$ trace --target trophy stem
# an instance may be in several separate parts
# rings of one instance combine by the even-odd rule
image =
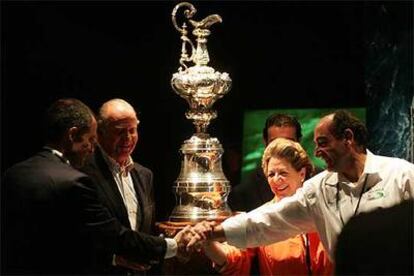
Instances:
[[[217,112],[210,110],[206,111],[190,110],[186,112],[186,118],[193,120],[193,123],[195,127],[196,131],[196,133],[207,133],[207,129],[209,125],[211,120],[217,117]]]

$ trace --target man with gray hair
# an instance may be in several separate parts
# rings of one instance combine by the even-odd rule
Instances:
[[[88,163],[83,169],[98,185],[98,190],[101,200],[114,216],[126,227],[133,230],[149,234],[152,232],[155,220],[155,209],[153,185],[153,174],[151,170],[133,161],[131,155],[135,148],[139,137],[138,130],[139,120],[133,107],[123,99],[111,99],[103,104],[99,110],[98,127],[98,136],[99,146]],[[120,256],[114,256],[113,252],[103,249],[98,256],[98,262],[105,264],[102,268],[102,273],[117,274],[126,274],[131,271],[115,265],[122,260]],[[143,271],[148,270],[148,266],[134,267]]]
[[[45,118],[46,141],[44,148],[32,157],[15,165],[6,171],[1,184],[2,253],[1,274],[60,275],[99,274],[100,263],[96,261],[97,251],[104,249],[122,255],[131,262],[150,264],[183,253],[182,239],[185,229],[173,239],[157,237],[131,230],[118,221],[99,201],[96,184],[85,174],[77,170],[93,152],[95,147],[97,123],[92,111],[78,99],[60,99],[53,103],[47,111]]]

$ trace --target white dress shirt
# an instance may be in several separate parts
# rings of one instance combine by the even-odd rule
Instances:
[[[138,198],[134,186],[130,171],[134,168],[134,163],[131,157],[129,157],[127,163],[123,166],[121,166],[114,160],[103,151],[103,155],[106,162],[107,163],[115,181],[122,198],[128,214],[128,218],[132,229],[137,230],[138,209],[139,207],[138,202]]]
[[[363,172],[358,182],[352,183],[339,173],[324,171],[305,182],[303,186],[292,197],[287,197],[276,203],[260,207],[246,214],[242,214],[228,219],[222,223],[228,244],[241,248],[254,247],[281,241],[304,232],[318,231],[322,242],[329,255],[333,259],[337,237],[345,224],[355,213],[367,212],[379,208],[386,208],[400,203],[405,200],[414,198],[414,165],[401,159],[375,155],[368,151]],[[361,192],[363,186],[365,186],[364,192]]]
[[[128,213],[128,217],[131,225],[131,229],[137,231],[138,207],[138,200],[130,172],[134,166],[134,162],[130,156],[126,165],[122,167],[102,150],[104,158],[107,163],[117,185],[120,193],[122,197],[126,208]],[[177,252],[178,248],[177,242],[173,239],[169,238],[165,238],[167,246],[166,253],[164,258],[170,258],[175,256]],[[115,264],[115,254],[112,262]]]

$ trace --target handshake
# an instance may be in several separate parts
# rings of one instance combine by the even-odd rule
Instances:
[[[184,263],[188,262],[192,254],[196,252],[200,252],[206,245],[210,245],[210,241],[224,241],[225,239],[224,232],[221,226],[217,222],[211,221],[202,221],[192,226],[188,225],[177,233],[173,238],[177,244],[177,250],[175,256],[179,262]],[[146,271],[151,268],[151,264],[138,263],[130,260],[126,257],[119,255],[114,255],[113,265],[130,269],[136,271]]]
[[[203,221],[198,223],[193,226],[188,225],[183,229],[176,234],[174,238],[177,243],[177,248],[178,246],[176,257],[182,262],[187,262],[189,259],[191,254],[195,252],[200,252],[206,243],[212,241],[224,241],[225,239],[224,232],[221,226],[217,222],[211,221]]]

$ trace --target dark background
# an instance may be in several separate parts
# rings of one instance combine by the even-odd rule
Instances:
[[[171,11],[179,1],[123,2],[119,1],[65,2],[61,1],[33,2],[2,1],[2,28],[1,161],[2,172],[11,165],[30,156],[42,146],[41,115],[51,102],[61,97],[77,97],[96,111],[104,101],[117,97],[127,100],[140,111],[140,137],[133,158],[154,171],[159,219],[166,219],[175,203],[171,188],[180,170],[179,148],[184,140],[190,137],[194,130],[191,122],[184,117],[188,104],[171,90],[170,83],[171,75],[178,70],[181,46],[179,34],[171,23]],[[363,35],[371,26],[362,24],[370,15],[374,18],[383,3],[375,2],[329,2],[269,1],[265,2],[207,1],[192,1],[198,11],[193,19],[199,20],[214,12],[222,16],[224,22],[212,26],[208,44],[211,61],[209,65],[221,72],[228,72],[233,81],[233,87],[229,93],[215,104],[219,117],[211,122],[209,133],[220,140],[224,148],[223,167],[233,186],[237,184],[239,170],[230,169],[230,159],[239,164],[242,140],[242,118],[244,110],[264,108],[366,107],[364,88],[364,58]],[[386,4],[388,10],[402,12],[411,7],[409,2],[390,3]],[[400,24],[402,19],[399,14],[393,24]]]

